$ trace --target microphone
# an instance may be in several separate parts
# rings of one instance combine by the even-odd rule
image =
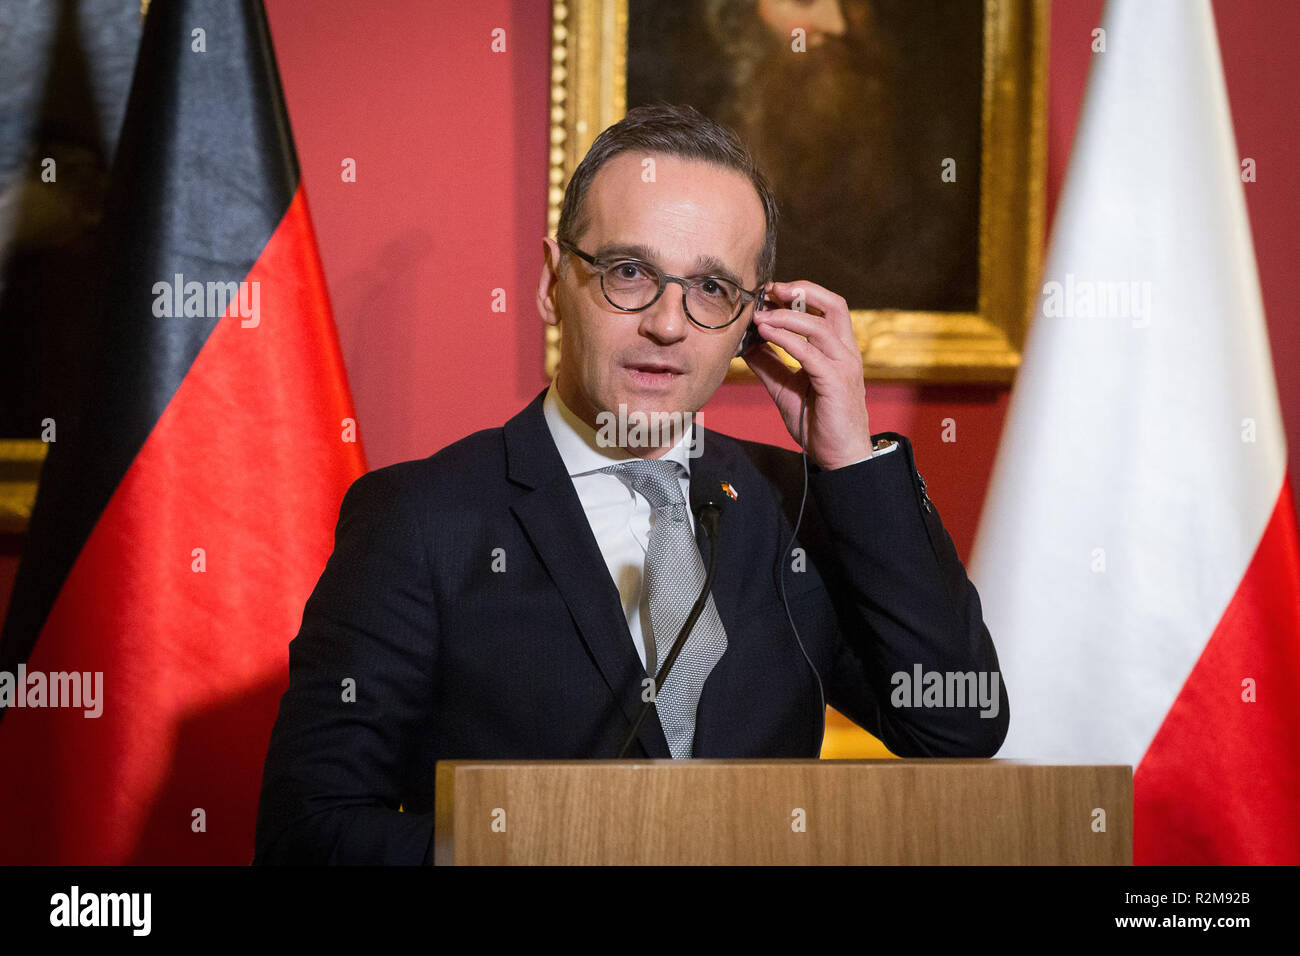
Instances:
[[[716,567],[721,516],[737,495],[731,485],[706,472],[697,472],[692,481],[690,489],[691,507],[698,525],[704,528],[709,541],[709,556],[704,584],[652,685],[652,696],[645,702],[615,759],[623,758],[635,738],[640,727],[664,684],[672,666],[683,648],[694,626],[706,607]]]
[[[690,482],[690,506],[698,524],[704,528],[709,538],[711,552],[717,546],[716,537],[721,516],[736,497],[736,492],[729,483],[723,481],[709,471],[696,474],[696,479]]]

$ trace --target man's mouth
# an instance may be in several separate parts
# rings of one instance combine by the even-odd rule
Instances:
[[[656,362],[645,362],[643,363],[627,363],[625,367],[633,380],[641,384],[665,384],[674,381],[684,373],[684,368],[673,364]]]
[[[677,381],[686,371],[679,365],[675,365],[664,362],[630,362],[623,365],[634,388],[656,390],[675,388]]]

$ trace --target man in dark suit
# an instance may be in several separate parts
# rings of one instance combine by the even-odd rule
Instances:
[[[290,647],[290,679],[267,752],[254,861],[431,863],[435,763],[445,759],[566,759],[615,757],[647,700],[654,702],[627,751],[634,757],[816,757],[827,702],[876,735],[900,756],[988,757],[1005,737],[1009,712],[979,600],[925,490],[906,437],[869,432],[860,361],[845,300],[811,282],[772,283],[776,210],[768,185],[731,134],[687,108],[637,109],[600,136],[569,183],[556,239],[546,238],[538,303],[543,319],[561,328],[562,359],[554,382],[503,427],[472,434],[428,458],[380,469],[355,482],[342,504],[333,554],[305,610],[301,631]],[[802,433],[810,471],[803,517],[804,461],[798,453],[722,435],[694,423],[679,430],[635,427],[698,411],[720,385],[749,325],[802,363],[796,373],[762,343],[744,353],[796,440]],[[664,681],[655,684],[715,546],[718,570],[709,602]],[[725,507],[712,543],[694,505],[711,496]],[[943,674],[969,676],[970,700],[944,696]],[[914,682],[933,673],[941,683],[923,696]]]

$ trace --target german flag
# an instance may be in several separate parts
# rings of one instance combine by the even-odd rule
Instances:
[[[299,627],[304,604],[330,553],[337,506],[365,464],[283,99],[267,22],[259,0],[153,0],[146,18],[106,210],[109,272],[101,309],[79,339],[92,358],[81,415],[55,429],[0,645],[0,862],[8,864],[249,863],[261,770],[280,695],[287,683],[288,643]]]

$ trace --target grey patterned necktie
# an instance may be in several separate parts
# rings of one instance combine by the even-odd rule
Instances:
[[[601,469],[619,476],[650,502],[653,512],[643,582],[648,599],[652,633],[646,636],[647,660],[655,660],[652,676],[658,673],[703,586],[707,574],[693,534],[678,476],[679,465],[676,461],[638,459]],[[705,680],[727,649],[727,636],[711,596],[664,682],[664,687],[656,689],[655,706],[673,758],[692,757],[696,711]]]

